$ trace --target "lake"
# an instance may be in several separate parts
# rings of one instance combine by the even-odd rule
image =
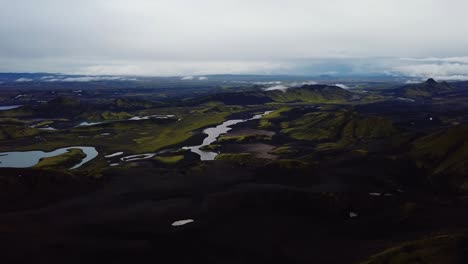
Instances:
[[[11,105],[9,106],[0,106],[0,111],[10,110],[18,108],[22,106],[23,105]]]
[[[0,153],[0,167],[7,168],[27,168],[32,167],[38,164],[41,158],[53,157],[61,155],[65,153],[70,149],[81,149],[87,156],[78,164],[70,168],[72,170],[80,167],[98,156],[97,150],[93,147],[73,146],[74,147],[61,148],[50,152],[38,151],[11,152],[6,152]]]

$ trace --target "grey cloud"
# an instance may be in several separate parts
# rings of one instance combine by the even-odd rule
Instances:
[[[269,84],[273,86],[271,86],[263,89],[266,91],[270,91],[279,90],[283,92],[287,92],[285,91],[289,89],[292,88],[300,87],[304,85],[313,85],[318,83],[314,81],[301,82],[297,82],[281,84],[283,83],[279,81],[274,81],[272,82],[256,82],[256,84]]]
[[[212,73],[267,73],[289,72],[293,73],[334,72],[335,69],[303,68],[299,60],[306,59],[312,61],[330,58],[415,57],[436,57],[458,58],[464,61],[444,61],[466,63],[462,57],[468,53],[468,36],[462,33],[468,31],[468,18],[465,13],[468,8],[468,2],[461,0],[384,0],[380,1],[370,0],[292,0],[288,1],[270,0],[163,0],[159,1],[143,0],[83,1],[61,0],[0,0],[0,35],[4,36],[0,42],[0,71],[40,71],[102,75],[111,74],[166,75],[200,75]]]
[[[439,64],[433,63],[427,64],[418,64],[399,66],[394,68],[394,71],[406,76],[423,78],[434,78],[440,80],[468,80],[468,64],[454,63],[443,63]]]
[[[350,89],[350,87],[344,84],[338,84],[340,83],[334,85],[343,89]]]
[[[17,82],[32,82],[33,80],[34,79],[26,78],[20,78],[15,81]]]

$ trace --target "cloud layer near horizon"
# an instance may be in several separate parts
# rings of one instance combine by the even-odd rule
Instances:
[[[40,71],[87,74],[150,75],[201,75],[213,73],[308,74],[318,74],[340,72],[386,71],[423,77],[427,74],[450,75],[468,75],[466,55],[468,54],[468,18],[465,13],[468,8],[468,2],[461,0],[354,0],[292,0],[288,1],[272,0],[163,0],[159,1],[143,0],[84,0],[80,1],[62,0],[0,0],[0,33],[2,37],[0,44],[0,71]],[[415,59],[377,59],[382,58],[419,58]],[[365,63],[359,62],[360,58],[367,58]]]

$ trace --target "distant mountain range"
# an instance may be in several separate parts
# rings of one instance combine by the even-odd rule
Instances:
[[[273,102],[286,103],[302,102],[307,103],[336,102],[344,102],[359,99],[356,94],[345,89],[331,85],[302,85],[304,86],[282,90],[267,90],[251,92],[244,92],[240,93],[238,92],[216,94],[207,96],[201,99],[197,99],[197,103],[216,102],[221,102],[230,105],[242,105],[261,104]]]

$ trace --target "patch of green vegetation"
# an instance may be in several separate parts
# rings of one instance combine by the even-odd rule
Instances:
[[[114,112],[106,111],[101,113],[100,112],[89,114],[84,115],[80,118],[90,121],[109,120],[125,120],[130,118],[134,116],[126,112]]]
[[[209,144],[211,145],[202,146],[204,147],[200,148],[200,150],[207,151],[216,151],[218,150],[223,146],[215,144]]]
[[[415,241],[403,243],[402,245],[392,248],[371,257],[367,260],[360,264],[390,264],[413,263],[423,264],[442,263],[447,264],[464,263],[468,258],[468,241],[466,236],[460,235],[440,235]]]
[[[0,126],[0,140],[8,140],[38,135],[38,134],[42,132],[40,130],[28,127],[29,126],[7,125],[4,124]]]
[[[450,91],[452,88],[448,83],[444,82],[439,83],[432,79],[430,79],[425,82],[418,84],[413,84],[402,87],[397,93],[401,96],[411,98],[428,98],[437,95],[442,92],[446,91]]]
[[[387,119],[383,117],[373,116],[368,117],[360,118],[359,117],[349,121],[344,130],[344,137],[361,139],[363,138],[372,139],[385,137],[389,137],[397,132],[391,120]]]
[[[266,142],[271,141],[271,136],[265,135],[254,135],[240,136],[236,136],[222,135],[222,136],[218,138],[217,142],[222,143],[243,143],[262,142]]]
[[[178,155],[176,156],[158,156],[152,159],[154,159],[154,160],[167,165],[172,165],[176,164],[184,159],[184,156],[182,155]]]
[[[161,104],[149,101],[137,99],[125,98],[119,98],[114,101],[114,106],[119,109],[126,110],[142,109],[154,107],[158,106]]]
[[[54,121],[52,120],[44,120],[46,121],[42,121],[35,124],[35,127],[38,128],[50,125],[54,123]]]
[[[281,132],[296,140],[320,141],[327,140],[333,140],[338,138],[342,128],[345,126],[346,118],[345,113],[341,112],[333,113],[329,113],[315,112],[313,113],[309,113],[293,121],[289,122],[289,128],[283,129],[282,128]]]
[[[86,156],[86,154],[80,149],[69,149],[67,152],[61,155],[53,157],[44,158],[40,159],[39,163],[33,167],[36,167],[34,168],[51,169],[68,169],[81,162]]]
[[[287,118],[286,113],[292,109],[293,108],[288,107],[284,107],[276,110],[268,114],[263,116],[260,120],[259,124],[259,128],[264,129],[274,129],[278,127],[276,124],[280,122],[282,120],[287,120]]]
[[[289,155],[293,155],[299,152],[300,151],[295,148],[290,146],[281,146],[276,148],[273,150],[269,152],[274,155],[284,156]]]
[[[20,119],[14,118],[0,118],[0,123],[2,126],[5,125],[26,125],[27,123],[28,122]]]
[[[234,162],[241,166],[258,164],[263,162],[263,159],[258,158],[254,155],[249,153],[224,153],[217,156],[216,155],[216,160],[226,160]]]
[[[319,103],[344,103],[349,101],[353,97],[353,93],[341,88],[335,86],[317,85],[313,85],[307,86],[307,85],[299,88],[289,89],[284,92],[279,90],[271,91],[266,94],[276,102],[281,102],[285,103],[296,102]]]
[[[9,118],[13,118],[28,117],[33,115],[33,111],[32,110],[28,108],[23,106],[24,107],[21,107],[9,110],[0,111],[0,117]]]
[[[309,164],[305,162],[299,160],[291,159],[278,159],[273,162],[275,165],[282,169],[287,169],[294,170],[303,169],[309,167]]]
[[[285,127],[280,132],[295,140],[313,141],[321,143],[318,147],[320,149],[341,148],[359,141],[367,141],[375,139],[389,137],[396,134],[397,131],[391,120],[382,117],[372,116],[362,116],[350,111],[339,111],[335,112],[316,112],[308,113],[281,126]]]
[[[468,178],[465,176],[468,175],[468,126],[455,126],[423,137],[413,142],[410,156],[417,161],[418,166],[428,169],[432,172],[432,178],[429,180],[439,182],[442,180],[453,187],[459,187],[463,189],[468,185]]]

